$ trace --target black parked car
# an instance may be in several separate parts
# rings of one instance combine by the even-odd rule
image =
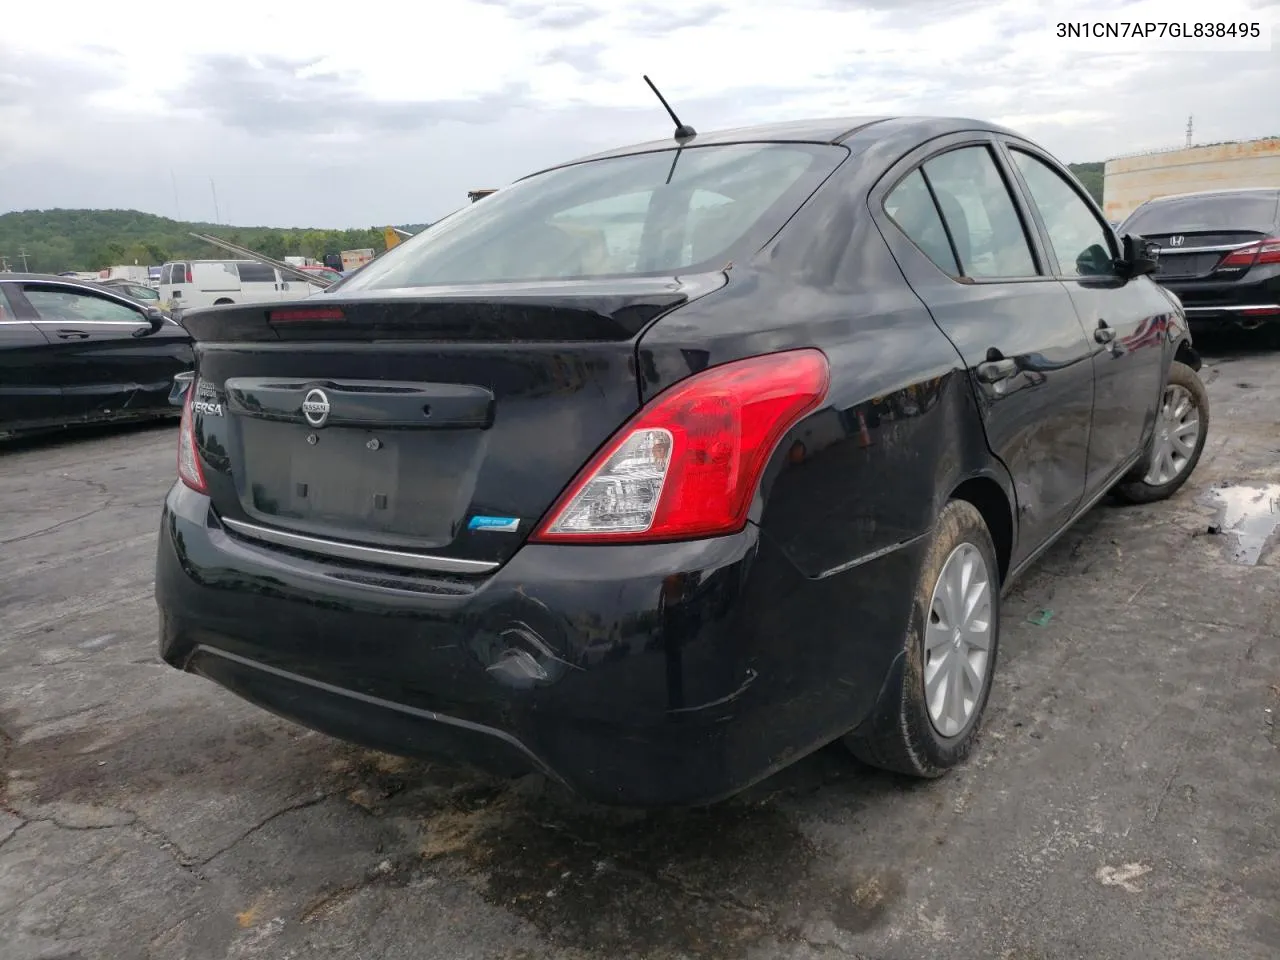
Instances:
[[[401,753],[456,757],[502,771],[541,770],[595,799],[636,805],[701,803],[725,797],[838,737],[871,764],[931,778],[968,754],[989,693],[999,642],[1001,590],[1109,490],[1134,501],[1166,498],[1188,479],[1204,445],[1209,411],[1181,309],[1147,276],[1156,264],[1142,241],[1117,238],[1074,177],[1039,147],[1002,128],[963,119],[867,118],[782,124],[635,146],[535,174],[465,209],[365,266],[323,302],[207,308],[187,314],[198,370],[180,432],[179,477],[164,506],[156,575],[163,657],[280,714],[344,738]]]
[[[1182,299],[1192,332],[1236,327],[1248,330],[1280,322],[1280,187],[1195,193],[1161,198],[1142,203],[1126,220],[1121,229],[1160,244],[1157,281]]]
[[[101,421],[126,421],[171,416],[178,412],[169,402],[174,375],[192,368],[191,337],[155,306],[147,306],[108,287],[67,278],[32,274],[4,273],[0,275],[0,436]]]

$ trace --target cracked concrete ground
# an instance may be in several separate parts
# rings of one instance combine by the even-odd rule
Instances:
[[[173,426],[121,430],[8,446],[0,454],[0,951],[7,960],[46,958],[323,958],[496,957],[887,958],[1276,958],[1280,948],[1280,548],[1270,542],[1256,566],[1234,562],[1230,536],[1207,534],[1216,517],[1204,498],[1212,484],[1280,482],[1280,354],[1231,349],[1209,361],[1214,425],[1194,481],[1168,504],[1096,508],[1035,567],[1007,601],[1002,659],[985,729],[972,762],[943,781],[919,785],[870,771],[831,747],[712,811],[648,814],[589,808],[532,777],[512,784],[359,750],[280,721],[157,661],[151,575],[159,504],[175,470]]]

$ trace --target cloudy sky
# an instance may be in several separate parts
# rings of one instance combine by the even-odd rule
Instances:
[[[667,136],[671,124],[640,78],[649,72],[686,121],[703,130],[809,116],[923,113],[978,116],[1014,126],[1070,162],[1181,144],[1189,113],[1201,142],[1280,134],[1280,0],[1077,0],[1070,2],[975,0],[438,0],[420,4],[312,0],[304,5],[245,2],[158,4],[58,1],[56,20],[42,3],[9,4],[0,36],[0,211],[64,206],[133,208],[184,219],[214,220],[213,180],[223,223],[346,226],[431,221],[464,203],[467,189],[498,186],[550,163],[621,144]],[[1214,17],[1261,21],[1271,33],[1272,49],[1179,49],[1157,40],[1110,45],[1070,43],[1055,37],[1055,23],[1108,16],[1141,21],[1203,20],[1210,10]]]

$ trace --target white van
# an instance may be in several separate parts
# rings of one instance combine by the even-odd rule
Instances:
[[[254,260],[198,260],[166,263],[162,266],[159,287],[161,301],[167,309],[180,310],[222,304],[268,302],[305,298],[320,290],[319,286],[283,276],[273,266]]]

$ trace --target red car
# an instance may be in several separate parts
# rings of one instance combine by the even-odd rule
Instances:
[[[341,273],[329,267],[322,265],[305,265],[298,268],[303,271],[310,273],[316,273],[324,278],[334,282],[343,278]]]

